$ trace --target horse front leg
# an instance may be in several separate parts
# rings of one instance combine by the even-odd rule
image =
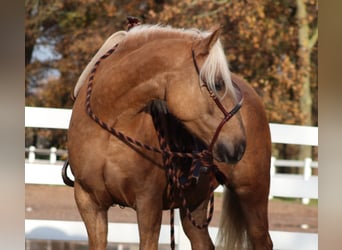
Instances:
[[[208,231],[208,227],[203,227],[205,228],[200,229],[193,225],[193,224],[189,219],[185,208],[180,208],[180,212],[183,229],[185,233],[191,242],[191,246],[193,250],[211,250],[215,249],[213,243],[211,239]],[[202,224],[206,223],[207,219],[207,212],[208,200],[205,200],[194,210],[191,213],[193,218],[197,224]]]
[[[105,250],[107,245],[108,221],[108,214],[107,216],[108,208],[103,207],[99,206],[90,193],[86,192],[78,182],[75,182],[74,190],[76,203],[81,216],[85,224],[87,231],[88,236],[89,250]]]
[[[159,200],[155,197],[151,197],[149,198],[145,198],[138,201],[136,210],[137,214],[137,218],[139,231],[140,241],[140,250],[158,250],[158,243],[161,225],[162,217],[162,196]]]

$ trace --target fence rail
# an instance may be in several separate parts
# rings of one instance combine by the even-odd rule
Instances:
[[[67,129],[69,125],[69,121],[71,116],[71,110],[69,109],[45,108],[33,107],[25,107],[25,127],[42,128]],[[287,125],[270,123],[272,142],[275,143],[293,144],[304,145],[318,146],[318,128],[309,126]]]
[[[312,168],[318,168],[318,163],[308,158],[302,161],[284,160],[271,157],[271,179],[270,198],[275,197],[281,197],[302,198],[304,204],[308,203],[310,199],[318,199],[318,176],[312,175]],[[25,163],[25,183],[30,184],[64,185],[60,176],[62,163],[58,158],[67,154],[67,151],[54,148],[48,149],[38,149],[32,146],[25,149],[27,156]],[[87,240],[86,231],[82,222],[43,220],[25,220],[25,234],[27,239]],[[272,143],[292,144],[318,146],[318,128],[314,127],[290,125],[276,124],[270,124]],[[55,109],[45,108],[25,107],[25,127],[63,129],[67,129],[71,114],[71,110],[65,109]],[[296,233],[271,231],[271,236],[274,242],[274,249],[294,249],[311,250],[318,249],[318,235],[311,233]],[[108,242],[131,243],[139,243],[137,224],[128,224],[110,223],[109,226]],[[181,228],[181,224],[177,222],[176,233],[176,243],[179,249],[191,249],[190,244]],[[303,174],[279,174],[276,169],[279,167],[290,167],[303,168]],[[163,224],[159,244],[168,244],[169,240],[169,227]],[[215,239],[218,229],[210,226],[209,230],[212,238]],[[39,154],[45,155],[48,160],[43,160],[37,159]],[[223,188],[219,187],[214,192],[222,192]],[[123,230],[128,232],[122,234]]]

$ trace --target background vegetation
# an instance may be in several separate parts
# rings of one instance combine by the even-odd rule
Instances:
[[[263,99],[269,122],[304,125],[317,125],[317,48],[318,40],[317,19],[318,7],[317,0],[262,0],[256,1],[218,0],[214,1],[196,0],[177,1],[173,0],[101,0],[67,0],[63,1],[51,0],[25,0],[26,21],[25,26],[25,59],[26,73],[25,84],[26,106],[53,107],[71,108],[73,103],[70,96],[80,73],[107,37],[118,30],[126,29],[126,17],[130,15],[140,18],[143,23],[157,23],[171,25],[175,27],[190,28],[194,27],[206,30],[217,24],[222,26],[222,33],[221,37],[230,66],[231,71],[244,77]],[[66,136],[65,131],[36,129],[26,129],[26,146],[33,145],[44,147],[54,146],[65,149]],[[274,154],[286,158],[302,158],[318,154],[310,147],[301,147],[278,145],[274,147]]]

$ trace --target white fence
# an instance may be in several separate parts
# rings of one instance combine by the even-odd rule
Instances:
[[[312,168],[318,168],[318,163],[309,159],[302,161],[279,160],[272,157],[271,162],[271,181],[270,198],[275,197],[280,197],[303,198],[303,203],[307,204],[310,199],[318,199],[318,177],[312,175]],[[49,150],[38,150],[31,146],[28,150],[28,158],[25,163],[25,183],[30,184],[41,184],[64,185],[61,178],[61,172],[62,162],[57,160],[57,154],[65,154],[65,151],[58,150],[54,147]],[[70,240],[86,240],[87,238],[85,227],[82,222],[42,220],[25,220],[25,233],[27,239]],[[276,124],[270,124],[272,143],[279,143],[318,146],[318,127],[313,127]],[[46,128],[67,129],[68,127],[71,111],[67,109],[57,109],[25,107],[25,127]],[[311,233],[298,233],[270,231],[274,244],[274,249],[296,249],[311,250],[318,249],[318,235]],[[108,241],[122,243],[135,243],[139,242],[137,224],[131,224],[109,223]],[[176,243],[178,249],[191,249],[189,242],[183,232],[179,222],[175,228],[176,234]],[[279,174],[276,170],[277,166],[288,167],[295,167],[304,168],[303,175],[287,174]],[[159,244],[169,244],[169,226],[163,224],[160,236]],[[40,161],[35,159],[38,153],[49,154],[49,161]],[[211,238],[215,239],[217,232],[217,228],[210,227]],[[218,187],[216,192],[222,192],[222,187]]]

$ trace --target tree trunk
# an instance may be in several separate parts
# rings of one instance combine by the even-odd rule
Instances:
[[[302,86],[302,91],[300,97],[300,109],[303,115],[302,120],[302,125],[312,125],[312,99],[310,85],[310,67],[311,61],[310,57],[311,53],[313,47],[317,41],[318,35],[317,26],[311,38],[309,37],[310,29],[309,27],[305,2],[304,0],[297,0],[297,20],[299,28],[299,32],[298,37],[299,46],[298,57],[299,57],[298,64],[299,67],[298,72],[298,81]],[[302,146],[299,155],[299,159],[303,160],[307,157],[311,158],[312,154],[312,146]]]

